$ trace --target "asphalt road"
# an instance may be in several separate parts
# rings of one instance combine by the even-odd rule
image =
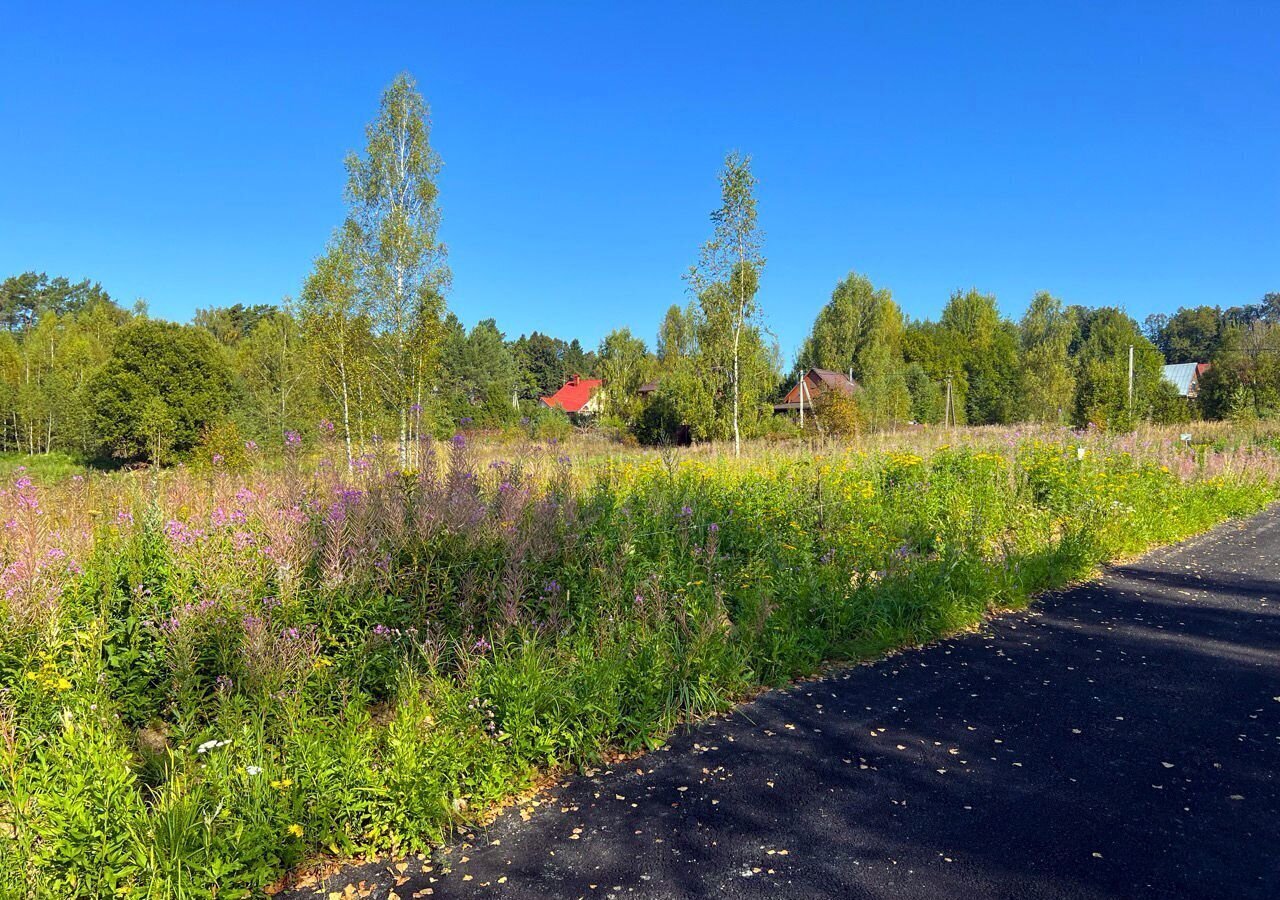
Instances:
[[[820,898],[1280,898],[1280,512],[1274,510],[1109,571],[1096,582],[1041,599],[1031,611],[994,620],[980,631],[758,698],[727,718],[707,722],[674,738],[667,747],[612,770],[577,776],[432,859],[364,865],[296,895],[305,898],[355,885],[374,897],[472,898]]]

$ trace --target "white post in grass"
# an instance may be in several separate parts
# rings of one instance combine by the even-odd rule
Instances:
[[[1128,405],[1131,413],[1133,405],[1134,373],[1134,345],[1130,344],[1128,350]]]

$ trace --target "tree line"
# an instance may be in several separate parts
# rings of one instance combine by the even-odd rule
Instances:
[[[96,283],[27,272],[0,282],[0,449],[30,453],[59,451],[104,461],[163,461],[194,453],[229,461],[255,449],[285,448],[314,432],[341,443],[350,463],[374,443],[393,445],[403,464],[412,466],[420,436],[451,434],[460,427],[528,429],[532,434],[565,430],[568,418],[538,403],[574,373],[604,378],[603,423],[655,443],[681,432],[696,440],[730,440],[795,429],[795,423],[773,415],[772,405],[810,366],[844,372],[860,386],[841,409],[818,410],[817,427],[883,429],[910,423],[996,424],[1028,421],[1126,428],[1141,420],[1172,422],[1194,418],[1280,414],[1280,293],[1229,309],[1205,306],[1149,317],[1142,327],[1119,308],[1070,306],[1047,293],[1036,294],[1019,322],[1002,315],[994,296],[974,290],[953,293],[936,322],[904,316],[888,290],[853,272],[837,284],[788,370],[756,299],[766,265],[750,158],[730,153],[719,176],[720,204],[711,214],[711,233],[686,276],[689,301],[667,309],[653,347],[626,327],[609,332],[596,349],[537,332],[509,340],[491,318],[466,329],[444,301],[450,284],[447,248],[439,239],[438,157],[430,144],[430,111],[410,76],[402,74],[385,90],[362,152],[347,158],[346,213],[293,300],[199,310],[186,326],[152,318],[141,301],[126,309]],[[1196,401],[1187,402],[1160,373],[1163,362],[1213,362]]]

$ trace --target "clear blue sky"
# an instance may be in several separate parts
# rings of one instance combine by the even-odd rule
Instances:
[[[414,74],[434,111],[434,143],[445,161],[441,200],[455,283],[449,304],[467,324],[492,315],[510,336],[536,329],[594,344],[612,327],[627,325],[650,341],[666,306],[686,299],[681,278],[707,234],[722,155],[737,148],[754,156],[768,260],[760,300],[788,359],[838,279],[852,269],[889,288],[910,316],[935,316],[953,289],[974,286],[997,294],[1005,312],[1018,316],[1035,290],[1048,289],[1069,302],[1121,305],[1137,317],[1185,304],[1250,302],[1280,286],[1280,2],[1250,3],[731,3],[511,5],[483,3],[205,4],[9,4],[0,39],[0,276],[30,269],[97,279],[124,303],[144,296],[155,314],[184,321],[199,306],[276,301],[296,293],[311,261],[342,217],[343,154],[359,147],[382,88],[402,69]]]

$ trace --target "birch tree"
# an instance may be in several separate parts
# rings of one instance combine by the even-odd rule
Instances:
[[[699,261],[689,272],[687,278],[698,301],[706,326],[705,334],[721,336],[727,342],[730,360],[727,369],[728,392],[731,396],[732,426],[735,456],[740,455],[741,427],[742,340],[745,331],[754,327],[758,316],[756,293],[759,275],[765,263],[762,253],[763,235],[758,225],[755,192],[757,181],[750,171],[750,158],[733,151],[727,156],[720,176],[721,206],[712,213],[713,235],[702,247]],[[704,346],[702,352],[713,359],[715,348]]]
[[[316,261],[314,270],[304,284],[299,306],[305,336],[324,386],[339,411],[349,470],[353,463],[352,412],[356,376],[363,367],[358,352],[367,333],[367,325],[359,304],[355,264],[347,247],[342,240],[335,240],[323,256]]]
[[[436,180],[442,164],[430,144],[430,120],[428,107],[409,74],[400,74],[384,92],[377,115],[366,129],[367,145],[363,156],[353,154],[347,158],[349,214],[346,229],[351,236],[360,294],[379,338],[376,371],[383,398],[398,422],[400,462],[407,464],[412,412],[416,410],[436,373],[444,294],[450,281],[446,247],[437,238],[440,217]]]

